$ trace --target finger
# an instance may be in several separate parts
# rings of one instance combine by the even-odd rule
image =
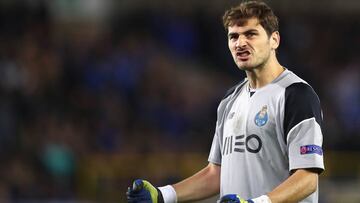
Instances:
[[[149,198],[142,196],[128,196],[127,198],[127,202],[130,203],[130,202],[137,203],[146,203],[150,201]]]
[[[144,185],[142,180],[140,179],[138,179],[134,181],[133,184],[132,190],[135,191],[141,191],[139,190],[143,189],[143,187]]]
[[[129,188],[128,186],[126,194],[127,196],[131,195],[132,191],[130,186]]]

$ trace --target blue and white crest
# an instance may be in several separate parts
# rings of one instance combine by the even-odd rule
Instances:
[[[256,125],[260,127],[265,125],[266,124],[268,120],[267,105],[266,105],[264,106],[263,106],[261,110],[257,113],[254,120]]]

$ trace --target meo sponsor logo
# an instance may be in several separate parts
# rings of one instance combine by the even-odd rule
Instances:
[[[252,134],[250,135],[245,137],[245,135],[234,136],[234,135],[225,138],[223,145],[222,154],[222,155],[226,155],[230,154],[234,152],[245,153],[243,152],[247,151],[251,153],[257,153],[261,150],[262,146],[262,141],[259,136],[255,135],[256,134]]]
[[[300,153],[301,155],[308,154],[314,154],[323,155],[323,151],[321,147],[317,145],[303,145],[305,146],[301,146],[300,149]]]

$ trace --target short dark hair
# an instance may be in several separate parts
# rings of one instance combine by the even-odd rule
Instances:
[[[265,2],[257,0],[252,0],[248,1],[243,1],[237,6],[231,8],[227,10],[223,16],[223,25],[227,31],[229,26],[237,25],[241,26],[245,24],[248,19],[253,18],[257,18],[262,26],[265,30],[269,36],[274,32],[279,30],[278,18],[273,11]]]

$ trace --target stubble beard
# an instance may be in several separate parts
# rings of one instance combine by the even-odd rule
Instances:
[[[267,61],[268,60],[265,60],[261,61],[257,63],[252,64],[248,62],[244,63],[237,63],[237,65],[240,70],[247,71],[252,71],[258,69],[262,69],[265,65]]]
[[[270,58],[270,52],[267,56],[258,60],[255,60],[253,63],[250,58],[249,61],[243,62],[236,61],[236,64],[240,70],[247,71],[253,71],[257,69],[262,69],[268,62]],[[254,60],[253,57],[252,59]]]

